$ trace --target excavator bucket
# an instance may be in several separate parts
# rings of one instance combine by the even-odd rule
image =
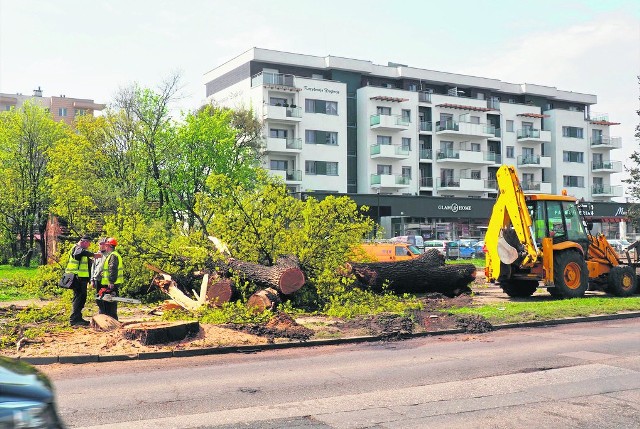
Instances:
[[[498,256],[501,262],[508,265],[512,264],[518,257],[518,253],[516,249],[507,242],[503,235],[501,230],[498,240],[497,245],[497,250]]]

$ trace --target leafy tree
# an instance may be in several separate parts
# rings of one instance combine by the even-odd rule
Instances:
[[[633,166],[626,168],[631,178],[625,180],[623,181],[629,184],[628,190],[630,195],[635,202],[640,201],[640,152],[636,150],[632,153],[631,158],[633,162]],[[628,215],[632,221],[637,224],[640,223],[640,207],[636,204],[632,204],[628,211]],[[636,127],[635,137],[636,139],[636,143],[640,143],[640,120]],[[640,109],[635,112],[640,118]],[[638,76],[639,85],[640,87],[640,76]]]
[[[30,264],[35,248],[36,233],[44,237],[51,201],[51,193],[47,183],[48,174],[49,152],[57,142],[68,136],[68,128],[62,123],[56,123],[45,109],[28,101],[21,108],[1,113],[0,118],[0,185],[4,191],[0,193],[0,226],[5,237],[15,241],[11,243],[11,252],[13,257],[26,267]],[[46,263],[46,248],[44,240],[39,240],[41,263]]]

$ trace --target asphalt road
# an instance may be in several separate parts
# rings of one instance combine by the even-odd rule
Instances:
[[[376,428],[636,428],[640,426],[640,318],[613,321],[583,323],[540,328],[511,329],[484,334],[419,338],[405,341],[267,351],[244,355],[226,355],[76,365],[52,365],[40,367],[54,380],[61,413],[67,424],[74,428]]]

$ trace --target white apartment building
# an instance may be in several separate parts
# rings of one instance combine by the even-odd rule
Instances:
[[[330,56],[322,57],[253,48],[204,74],[207,100],[222,106],[253,108],[264,124],[265,149],[264,166],[275,175],[282,177],[292,192],[325,192],[366,194],[438,196],[456,198],[483,198],[496,196],[495,174],[501,164],[516,165],[525,192],[559,193],[564,188],[571,195],[590,201],[610,201],[612,197],[622,196],[622,186],[612,186],[611,175],[622,171],[622,163],[614,159],[612,151],[621,147],[621,138],[611,136],[610,127],[618,123],[608,121],[607,115],[591,113],[591,107],[597,102],[596,95],[576,93],[539,85],[509,83],[498,80],[415,68],[400,64],[377,65],[367,61]]]

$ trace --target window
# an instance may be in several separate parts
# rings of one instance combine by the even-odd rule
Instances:
[[[62,117],[66,117],[67,115],[67,108],[63,107],[60,107],[58,110],[58,116]]]
[[[384,136],[378,135],[377,138],[377,144],[380,145],[390,145],[392,144],[392,140],[391,136]]]
[[[506,120],[506,131],[509,132],[514,132],[514,121],[512,120]]]
[[[582,176],[563,176],[563,186],[570,187],[576,187],[583,188],[584,186],[584,177]]]
[[[417,91],[417,84],[409,84],[408,86],[408,90],[413,92]]]
[[[402,137],[402,149],[405,150],[410,151],[411,149],[411,138]]]
[[[288,161],[284,160],[270,160],[270,170],[287,171],[288,169]]]
[[[283,139],[287,138],[287,130],[283,129],[277,129],[271,128],[273,129],[270,129],[269,137],[272,138],[279,138]]]
[[[522,174],[523,178],[523,183],[526,184],[530,184],[534,182],[534,174],[532,173],[524,173]]]
[[[288,104],[286,98],[274,97],[270,97],[270,99],[269,104],[274,106],[285,105],[283,104]]]
[[[311,175],[317,175],[338,176],[338,162],[318,161],[305,161],[305,173]]]
[[[337,115],[338,113],[337,102],[331,101],[311,99],[305,99],[305,112],[310,113],[318,113],[332,115]]]
[[[470,150],[473,152],[480,152],[481,150],[481,144],[479,143],[471,143],[470,146]]]
[[[523,130],[525,130],[529,131],[533,129],[533,123],[531,122],[522,122],[522,126]]]
[[[379,165],[381,164],[377,165],[377,174],[382,175],[391,175],[392,173],[392,166],[390,165]]]
[[[314,74],[316,73],[312,74],[311,78],[314,79],[324,79],[323,75],[321,74]]]
[[[481,171],[479,170],[471,170],[470,178],[476,180],[480,180],[481,178]]]
[[[407,122],[411,122],[411,110],[409,109],[402,109],[402,115],[401,113],[402,119],[403,121]]]
[[[85,109],[75,109],[75,116],[82,116],[87,114],[87,110]]]
[[[403,166],[402,169],[402,177],[406,178],[411,179],[411,167]]]
[[[506,158],[515,158],[515,153],[514,146],[506,146]]]
[[[584,153],[582,152],[568,151],[563,151],[563,161],[566,162],[584,163]]]
[[[391,115],[391,107],[377,106],[377,114],[380,115]]]
[[[583,138],[583,128],[574,127],[568,126],[564,126],[562,127],[563,137],[576,138]]]
[[[315,130],[305,130],[305,143],[310,144],[338,145],[338,133],[336,132],[325,131]]]
[[[476,116],[470,116],[470,123],[475,124],[480,124],[480,117]]]

